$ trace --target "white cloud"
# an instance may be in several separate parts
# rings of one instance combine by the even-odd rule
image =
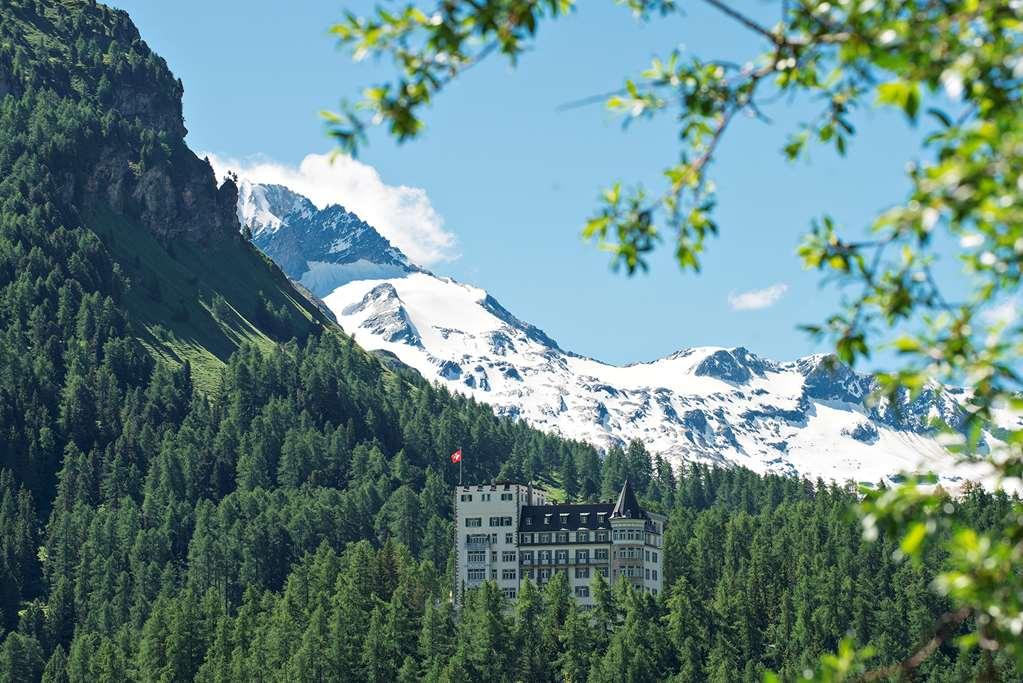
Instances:
[[[788,285],[784,283],[778,283],[765,288],[738,293],[732,293],[728,295],[728,302],[731,309],[737,311],[765,309],[773,305],[788,291]]]
[[[387,185],[373,167],[345,155],[309,154],[295,167],[264,158],[242,160],[225,158],[209,153],[199,153],[208,157],[219,179],[223,178],[227,171],[233,170],[241,177],[256,183],[281,184],[307,197],[320,209],[332,204],[340,204],[366,221],[417,264],[428,265],[457,258],[454,235],[444,228],[444,220],[432,205],[425,189],[400,185]]]

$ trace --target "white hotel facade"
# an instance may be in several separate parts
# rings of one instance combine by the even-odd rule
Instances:
[[[663,536],[665,516],[642,509],[629,482],[625,482],[615,502],[567,504],[551,503],[543,490],[524,483],[501,481],[492,484],[457,486],[454,497],[456,570],[455,600],[458,605],[464,592],[489,580],[495,582],[508,598],[514,599],[522,579],[529,579],[542,586],[558,571],[566,573],[573,594],[582,607],[592,606],[591,583],[596,573],[601,573],[611,584],[623,577],[638,588],[656,595],[663,591]]]

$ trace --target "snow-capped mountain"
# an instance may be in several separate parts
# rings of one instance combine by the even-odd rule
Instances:
[[[280,185],[254,184],[243,179],[239,184],[238,216],[241,225],[251,228],[253,242],[292,278],[321,298],[341,285],[354,279],[381,278],[400,276],[419,270],[405,256],[358,216],[335,204],[320,210],[308,199]]]
[[[321,296],[343,326],[365,349],[389,351],[426,377],[491,405],[497,413],[523,419],[535,427],[605,448],[637,438],[675,462],[694,460],[742,465],[758,471],[773,471],[827,479],[876,482],[903,471],[923,469],[940,473],[947,485],[978,473],[954,467],[954,459],[939,443],[929,425],[937,417],[954,427],[962,421],[962,391],[937,387],[896,405],[866,401],[876,385],[872,377],[854,372],[830,356],[815,355],[784,363],[761,358],[743,348],[691,347],[651,362],[615,366],[565,351],[542,330],[515,317],[483,289],[432,274],[413,265],[373,229],[337,205],[319,211],[307,200],[279,186],[252,186],[243,192],[238,211],[253,227],[256,242],[292,276]]]

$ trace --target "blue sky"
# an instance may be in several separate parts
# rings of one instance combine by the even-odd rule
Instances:
[[[421,140],[398,146],[377,130],[359,160],[373,167],[385,185],[421,188],[414,200],[429,207],[455,245],[441,250],[455,258],[430,264],[433,271],[484,287],[516,315],[543,328],[565,348],[616,363],[649,360],[688,345],[743,345],[764,356],[785,359],[827,349],[813,343],[796,325],[821,321],[837,301],[834,291],[820,287],[818,274],[803,271],[794,253],[800,235],[813,217],[829,211],[842,225],[859,230],[880,210],[905,196],[904,164],[916,154],[919,136],[895,113],[861,112],[853,118],[859,133],[844,161],[825,149],[813,150],[810,163],[789,164],[778,154],[788,131],[815,111],[807,103],[779,104],[769,111],[773,125],[741,119],[723,141],[715,168],[721,236],[710,243],[702,274],[680,273],[670,260],[670,244],[653,261],[652,273],[631,278],[611,272],[605,255],[580,240],[579,231],[601,188],[614,181],[657,183],[659,171],[676,157],[675,134],[668,120],[635,124],[626,131],[599,105],[558,112],[558,105],[619,87],[624,76],[640,72],[653,57],[681,44],[700,55],[743,61],[763,46],[699,3],[687,3],[687,15],[643,24],[608,0],[587,3],[571,17],[542,27],[536,45],[515,70],[498,58],[469,71],[438,99],[426,115],[428,129]],[[331,148],[318,114],[390,73],[384,65],[351,62],[326,32],[346,8],[365,11],[367,3],[239,1],[154,3],[150,0],[114,0],[111,4],[127,10],[152,48],[162,55],[185,84],[184,110],[191,148],[234,160],[255,157],[288,167]],[[784,292],[770,308],[733,310],[743,293],[770,288]]]

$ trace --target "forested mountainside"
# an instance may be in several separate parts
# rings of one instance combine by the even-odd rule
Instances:
[[[892,541],[865,542],[847,509],[853,494],[819,482],[694,466],[677,473],[636,443],[599,458],[594,448],[543,434],[377,361],[328,324],[267,261],[236,235],[233,183],[217,188],[211,170],[183,146],[179,83],[140,39],[126,14],[81,0],[5,0],[0,6],[0,681],[497,680],[744,680],[769,667],[792,679],[848,632],[879,647],[878,662],[893,662],[910,652],[946,604],[925,587],[942,557],[928,556],[919,564],[897,563]],[[559,579],[537,592],[527,585],[512,612],[489,584],[473,595],[457,620],[450,607],[451,489],[458,474],[446,458],[455,445],[463,447],[468,482],[503,476],[546,478],[569,497],[607,497],[629,475],[647,503],[670,513],[665,572],[672,589],[659,599],[597,584],[600,606],[591,620],[576,609]],[[957,681],[985,664],[946,646],[925,663],[921,678]],[[974,489],[954,502],[981,526],[999,524],[1008,510],[1005,498]]]

